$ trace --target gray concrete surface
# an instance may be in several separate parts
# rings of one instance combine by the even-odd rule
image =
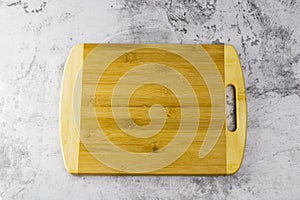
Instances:
[[[0,199],[164,199],[300,199],[300,43],[300,2],[296,0],[237,1],[205,0],[131,0],[93,1],[67,0],[63,1],[53,0],[0,0]],[[77,43],[93,43],[101,42],[212,43],[224,42],[234,45],[240,54],[247,86],[249,123],[245,158],[241,169],[236,175],[225,177],[182,177],[154,176],[150,177],[72,176],[66,172],[62,159],[59,140],[58,115],[60,88],[64,63],[71,47]]]

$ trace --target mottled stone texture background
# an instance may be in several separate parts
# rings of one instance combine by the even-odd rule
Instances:
[[[296,0],[249,0],[245,1],[229,0],[114,0],[109,1],[83,0],[0,0],[0,199],[141,199],[300,199],[300,33],[300,2]],[[202,43],[230,43],[238,49],[246,80],[249,122],[246,151],[243,164],[237,175],[225,177],[183,177],[153,176],[149,177],[137,176],[116,177],[108,176],[72,176],[66,172],[62,159],[59,138],[59,100],[62,75],[65,62],[70,49],[75,43],[93,43],[103,42]]]

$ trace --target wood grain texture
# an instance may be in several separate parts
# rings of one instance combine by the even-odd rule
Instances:
[[[241,165],[244,154],[244,150],[246,141],[247,117],[247,113],[246,94],[244,82],[243,74],[239,60],[238,55],[234,47],[229,45],[225,45],[224,48],[225,74],[225,86],[230,85],[234,86],[235,90],[236,108],[236,129],[234,132],[230,132],[227,128],[226,140],[227,162],[227,174],[233,174],[237,172]]]
[[[79,133],[75,125],[74,120],[75,122],[73,111],[74,113],[73,103],[71,102],[73,99],[75,83],[75,79],[80,71],[82,65],[83,59],[84,45],[80,44],[73,47],[70,53],[66,63],[64,71],[61,91],[60,112],[60,124],[61,142],[62,150],[66,168],[71,173],[78,173],[79,146],[80,142]],[[76,104],[78,104],[81,100],[80,96],[78,96]],[[82,91],[76,90],[80,93]]]
[[[124,44],[86,44],[75,46],[71,52],[65,67],[62,89],[60,118],[63,155],[68,171],[75,174],[178,174],[184,175],[215,174],[231,174],[237,171],[241,164],[245,145],[246,123],[247,117],[244,83],[242,71],[238,57],[233,47],[225,45],[164,45],[142,44],[138,45]],[[237,130],[232,133],[226,129],[225,91],[228,84],[235,86],[237,91]]]

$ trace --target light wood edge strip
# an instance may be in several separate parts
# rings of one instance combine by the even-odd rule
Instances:
[[[84,44],[78,44],[73,47],[69,55],[65,65],[62,81],[61,93],[60,98],[60,106],[59,110],[60,120],[59,119],[61,145],[63,157],[66,169],[69,173],[76,174],[78,173],[79,151],[80,141],[79,134],[77,130],[74,122],[73,99],[73,91],[76,80],[77,75],[80,71],[83,60],[84,50]],[[81,91],[77,91],[79,94],[75,97],[81,98]],[[77,105],[79,110],[77,111],[80,112],[80,105]],[[77,102],[81,102],[81,99],[77,99]],[[80,113],[76,116],[80,118]],[[80,95],[80,97],[77,96]]]
[[[236,173],[240,168],[242,163],[246,141],[247,121],[247,110],[246,93],[242,68],[239,59],[239,57],[234,47],[230,45],[224,45],[224,59],[225,81],[225,92],[227,86],[231,85],[235,87],[236,111],[236,129],[234,132],[230,132],[226,127],[226,147],[227,173],[228,175]]]

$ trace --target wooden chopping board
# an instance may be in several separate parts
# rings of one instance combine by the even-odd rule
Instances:
[[[206,175],[233,174],[240,168],[244,152],[246,136],[247,120],[246,97],[243,74],[236,49],[229,45],[169,44],[79,44],[72,48],[65,66],[62,85],[60,108],[60,127],[61,141],[64,160],[67,170],[73,174],[117,174]],[[232,132],[228,130],[226,123],[226,88],[229,84],[235,88],[236,110],[236,130]]]

